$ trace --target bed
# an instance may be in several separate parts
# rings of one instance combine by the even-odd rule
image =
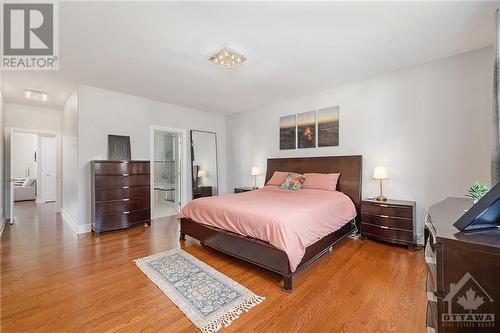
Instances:
[[[205,198],[199,199],[183,208],[180,219],[180,239],[184,240],[187,234],[205,245],[235,257],[255,264],[279,274],[283,277],[285,292],[291,292],[293,275],[315,261],[331,249],[337,243],[350,234],[355,227],[353,218],[359,213],[361,195],[362,157],[357,155],[301,158],[285,158],[267,159],[266,184],[275,171],[291,171],[299,173],[333,173],[337,172],[341,174],[337,184],[337,192],[316,193],[312,190],[301,190],[293,194],[279,189],[267,188],[255,191],[214,198]],[[276,220],[286,220],[286,205],[304,205],[300,210],[301,216],[288,217],[290,226],[296,234],[302,235],[298,241],[286,243],[289,238],[285,229],[274,233],[281,237],[269,239],[263,234],[253,233],[249,225],[262,221],[268,229],[273,227]],[[346,206],[346,199],[355,211],[349,215],[346,210],[338,209],[331,211],[318,204],[321,196],[323,201],[330,200],[336,204],[330,206]],[[299,229],[301,225],[297,219],[316,223],[312,229]],[[329,227],[323,216],[331,213],[330,230],[324,230]],[[274,219],[260,212],[271,211],[277,217]],[[255,214],[247,212],[249,205],[254,208]],[[232,224],[222,223],[228,219],[233,222]],[[273,210],[265,205],[275,205]],[[292,214],[300,211],[289,209]],[[347,216],[351,217],[352,223],[347,221]],[[227,207],[236,207],[231,210]]]

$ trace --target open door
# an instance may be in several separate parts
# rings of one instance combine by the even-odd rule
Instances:
[[[39,146],[40,146],[39,150],[40,172],[39,176],[41,189],[41,198],[43,202],[54,202],[56,199],[56,141],[55,137],[40,136]]]
[[[7,153],[9,157],[10,161],[7,172],[9,183],[8,199],[9,203],[9,223],[12,224],[14,223],[14,179],[13,175],[14,165],[14,159],[12,158],[14,141],[14,130],[10,128],[9,138],[9,142],[7,146],[8,151]]]

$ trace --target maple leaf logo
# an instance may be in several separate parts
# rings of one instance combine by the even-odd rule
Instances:
[[[458,299],[457,303],[462,306],[465,310],[469,310],[471,314],[473,310],[477,310],[484,302],[484,301],[483,297],[477,296],[476,297],[476,292],[470,288],[465,294],[465,298],[464,296],[460,296]]]

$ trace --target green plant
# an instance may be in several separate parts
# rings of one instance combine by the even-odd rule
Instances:
[[[474,204],[475,203],[481,199],[489,190],[489,188],[486,184],[477,182],[476,182],[472,185],[471,185],[466,196],[471,198],[474,200]]]

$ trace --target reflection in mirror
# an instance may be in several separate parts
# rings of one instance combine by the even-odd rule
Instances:
[[[209,196],[216,195],[218,194],[218,179],[217,156],[217,142],[216,133],[195,130],[191,130],[190,134],[191,140],[192,179],[193,199]]]

